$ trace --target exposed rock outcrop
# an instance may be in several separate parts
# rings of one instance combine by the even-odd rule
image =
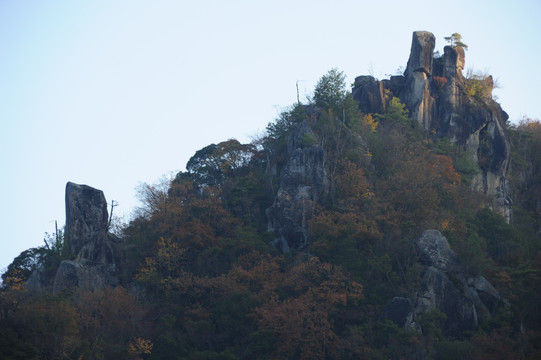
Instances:
[[[103,192],[86,185],[80,185],[68,182],[66,186],[65,200],[66,212],[66,237],[68,240],[67,244],[72,255],[77,256],[85,246],[88,250],[89,245],[100,244],[99,249],[106,241],[107,236],[108,218],[107,203]],[[100,261],[97,257],[104,255],[100,252],[95,254],[88,254],[84,257],[90,260]]]
[[[451,249],[447,240],[438,230],[426,230],[416,242],[416,246],[420,251],[420,260],[425,264],[441,271],[456,271],[458,267],[458,260],[455,253]]]
[[[386,107],[385,91],[387,87],[385,86],[383,81],[377,81],[373,76],[358,76],[355,80],[353,91],[354,98],[359,102],[359,109],[370,109],[370,113],[382,113],[385,111]]]
[[[413,36],[410,57],[407,64],[406,72],[410,73],[417,72],[423,72],[429,76],[432,72],[433,51],[435,46],[435,37],[432,33],[425,31],[416,31]]]
[[[116,268],[112,249],[109,241],[107,204],[103,192],[86,185],[80,185],[68,182],[66,186],[66,219],[65,240],[71,254],[76,259],[62,261],[56,273],[53,292],[58,292],[66,288],[75,286],[90,290],[102,288],[107,285],[115,285],[117,281],[115,275]]]
[[[410,116],[425,132],[427,138],[449,138],[451,142],[465,150],[478,165],[480,170],[472,182],[472,187],[494,200],[489,205],[510,221],[511,215],[511,203],[507,180],[510,157],[510,145],[505,127],[508,116],[491,96],[493,81],[491,77],[466,79],[462,74],[465,64],[465,56],[463,48],[446,46],[442,57],[433,57],[435,43],[434,34],[424,31],[413,32],[411,51],[407,66],[403,76],[394,76],[389,80],[378,81],[369,76],[356,77],[353,93],[355,99],[359,101],[360,110],[365,113],[382,113],[390,96],[398,96],[409,111]]]
[[[424,314],[434,310],[444,313],[447,317],[444,327],[445,334],[455,336],[466,330],[471,330],[477,328],[479,316],[490,316],[501,300],[499,293],[483,276],[469,277],[460,271],[460,267],[455,253],[450,248],[446,238],[438,230],[426,230],[416,242],[422,263],[426,266],[422,279],[421,287],[411,299],[401,298],[394,298],[387,305],[384,316],[402,327],[418,327],[418,322]],[[411,312],[407,312],[406,300],[411,303]]]
[[[284,252],[291,250],[303,250],[309,245],[309,220],[312,218],[314,207],[326,189],[326,178],[324,165],[325,161],[325,155],[323,149],[317,144],[313,144],[315,136],[307,122],[303,122],[292,134],[288,142],[288,148],[289,160],[280,175],[280,187],[273,204],[267,211],[267,215],[269,222],[269,231],[273,231],[275,235],[274,246]]]

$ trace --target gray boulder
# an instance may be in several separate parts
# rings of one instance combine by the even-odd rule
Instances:
[[[450,276],[444,272],[429,265],[424,274],[422,280],[421,288],[417,295],[414,311],[414,317],[419,320],[426,313],[434,310],[438,310],[446,315],[447,319],[443,327],[445,335],[459,336],[463,331],[475,329],[478,325],[478,318],[475,303],[468,292],[465,294],[462,279]]]
[[[471,278],[467,278],[467,291],[471,293],[471,297],[474,302],[479,315],[488,316],[493,313],[500,302],[501,298],[498,292],[492,285],[489,281],[482,276]]]
[[[421,260],[425,265],[433,267],[440,271],[456,270],[458,265],[456,254],[451,249],[447,240],[438,230],[427,230],[422,233],[421,237],[416,240],[416,245],[421,255]]]
[[[116,271],[116,268],[114,264],[90,264],[77,258],[76,260],[68,260],[62,261],[57,271],[54,284],[53,293],[57,293],[67,288],[71,288],[76,287],[91,291],[104,288],[106,286],[113,286],[118,285],[118,280],[114,275]]]

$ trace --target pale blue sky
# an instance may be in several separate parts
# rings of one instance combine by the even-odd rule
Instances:
[[[108,201],[119,201],[118,213],[128,217],[136,202],[134,189],[139,182],[153,183],[164,174],[182,170],[195,151],[209,144],[233,138],[246,143],[282,110],[296,100],[295,81],[300,80],[301,98],[309,96],[318,78],[334,67],[344,71],[350,83],[359,75],[372,73],[381,79],[407,64],[413,30],[429,30],[437,36],[436,49],[443,50],[445,36],[458,31],[469,48],[466,54],[466,68],[489,71],[502,85],[496,92],[502,106],[514,121],[524,117],[541,118],[539,59],[541,55],[541,1],[529,1],[294,1],[150,1],[0,0],[0,188],[2,203],[0,217],[0,269],[6,267],[23,249],[43,245],[43,232],[54,232],[54,219],[64,225],[64,189],[67,181],[87,184],[103,190]]]

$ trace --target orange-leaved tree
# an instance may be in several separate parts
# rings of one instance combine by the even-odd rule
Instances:
[[[261,330],[271,329],[278,339],[275,349],[275,356],[282,357],[305,359],[323,359],[330,356],[335,358],[339,351],[339,342],[335,330],[335,317],[342,307],[355,304],[362,298],[362,285],[348,279],[339,268],[327,263],[321,262],[317,257],[312,257],[285,269],[281,272],[270,277],[274,279],[281,278],[279,285],[268,297],[262,305],[254,310],[253,316]],[[269,288],[263,285],[262,291]]]

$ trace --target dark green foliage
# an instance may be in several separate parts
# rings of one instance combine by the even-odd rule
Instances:
[[[336,113],[340,113],[343,108],[343,103],[346,98],[347,93],[346,88],[345,76],[343,72],[333,68],[325,75],[320,78],[314,90],[314,100],[315,104],[325,110],[329,110],[330,109]]]
[[[305,134],[301,142],[301,145],[304,147],[309,147],[314,145],[318,143],[317,142],[315,138],[311,135],[309,134]]]
[[[514,223],[526,231],[526,229],[533,229],[534,233],[541,229],[541,216],[539,216],[539,207],[541,203],[541,158],[539,155],[541,152],[541,123],[537,120],[533,120],[525,117],[517,126],[511,126],[509,129],[511,144],[511,162],[512,172],[511,185],[515,210],[514,213]]]
[[[538,200],[541,196],[541,127],[534,121],[510,129],[513,148],[513,172],[514,216],[512,224],[482,205],[470,188],[472,178],[480,171],[472,156],[443,138],[430,142],[412,121],[400,100],[389,93],[384,114],[361,114],[350,92],[345,89],[344,75],[334,68],[319,81],[312,105],[294,105],[267,126],[267,135],[248,145],[232,139],[199,149],[190,159],[184,172],[160,184],[141,186],[142,209],[123,231],[124,241],[114,244],[120,287],[94,291],[74,291],[55,296],[35,294],[30,297],[23,284],[37,268],[52,275],[63,257],[63,238],[48,236],[44,247],[29,249],[17,257],[2,276],[4,284],[0,294],[0,359],[70,358],[77,359],[440,359],[485,359],[503,354],[507,358],[535,359],[541,352],[541,249],[539,238]],[[436,311],[416,316],[417,330],[400,328],[395,323],[380,320],[386,303],[395,296],[417,298],[425,267],[419,260],[414,241],[426,228],[443,231],[467,275],[487,277],[505,300],[479,315],[480,327],[455,338],[444,336],[446,314]],[[301,139],[301,147],[320,146],[325,155],[326,189],[310,217],[304,219],[312,236],[308,252],[280,254],[269,245],[275,235],[269,231],[265,211],[272,204],[279,189],[280,174],[289,159],[288,141],[292,133],[303,122],[314,132]],[[480,153],[490,161],[489,147]]]
[[[22,252],[18,255],[8,267],[5,273],[2,274],[2,282],[4,287],[9,287],[19,283],[23,283],[27,281],[33,272],[38,270],[42,271],[45,279],[52,279],[61,261],[69,258],[64,255],[64,239],[63,230],[59,230],[57,234],[53,235],[46,233],[44,240],[45,245],[37,248],[31,248]]]
[[[189,160],[186,166],[187,171],[190,173],[197,174],[199,178],[198,180],[204,184],[215,185],[222,181],[223,175],[220,165],[220,161],[215,155],[218,149],[218,145],[211,144],[197,151]]]
[[[233,139],[226,141],[222,142],[217,145],[213,144],[207,146],[197,151],[195,155],[190,158],[186,166],[187,171],[200,186],[205,185],[217,185],[222,183],[226,177],[230,176],[251,162],[255,150],[252,145],[244,145]]]
[[[466,49],[469,47],[464,43],[462,41],[462,35],[458,33],[453,33],[452,35],[448,37],[444,37],[444,38],[452,47],[456,47],[458,46]]]
[[[443,333],[442,328],[447,318],[445,314],[437,310],[433,310],[426,313],[422,316],[421,322],[421,326],[423,330],[423,334],[428,337],[435,341],[443,339]]]
[[[286,164],[288,157],[287,141],[292,132],[297,128],[299,124],[310,119],[314,110],[312,106],[299,104],[295,104],[289,111],[282,112],[276,121],[269,123],[266,129],[267,135],[262,139],[261,143],[266,163],[266,181],[269,186],[270,195],[274,196],[278,190],[279,174]]]
[[[424,346],[427,352],[427,358],[455,360],[453,359],[470,359],[471,352],[473,351],[473,345],[468,341],[454,339],[444,337],[442,329],[447,317],[445,314],[437,310],[434,310],[424,314],[421,320],[421,324],[423,331]]]
[[[466,185],[471,185],[472,180],[474,176],[480,173],[479,167],[473,159],[473,155],[465,151],[460,151],[462,152],[455,153],[454,160],[454,165],[456,169],[461,175],[462,182]]]
[[[229,351],[218,352],[208,351],[196,351],[190,353],[188,357],[180,358],[182,360],[235,360],[239,359]]]
[[[254,326],[250,315],[254,308],[261,305],[260,300],[253,294],[246,290],[238,290],[232,292],[214,306],[213,313],[215,316],[214,322],[216,327],[216,332],[223,334],[220,340],[226,346],[231,346],[236,343],[239,347],[247,345],[247,339],[254,330]]]
[[[519,235],[512,226],[506,223],[503,217],[487,209],[483,209],[477,213],[475,220],[479,236],[485,239],[487,252],[490,257],[503,265],[511,265],[510,262],[516,261],[520,255],[520,242]]]
[[[276,335],[274,331],[269,329],[255,331],[250,334],[246,351],[245,356],[246,359],[270,359],[273,351],[275,347],[275,343],[277,340]]]
[[[471,359],[471,354],[473,351],[474,346],[472,345],[470,341],[462,340],[454,340],[442,339],[434,344],[434,350],[435,354],[434,358],[442,360],[464,360]]]
[[[472,275],[476,275],[483,274],[489,267],[490,262],[486,252],[487,246],[487,242],[485,238],[479,235],[477,227],[472,220],[467,223],[467,231],[464,237],[457,237],[456,233],[452,232],[447,232],[445,233],[449,241],[453,248],[457,253],[462,266],[466,272]]]
[[[285,145],[292,130],[301,122],[309,119],[310,111],[310,107],[302,104],[297,104],[292,106],[291,110],[282,112],[279,117],[275,121],[268,124],[266,129],[267,133],[263,143],[266,150],[278,149]]]
[[[453,163],[456,170],[461,176],[461,181],[466,185],[470,185],[473,178],[476,175],[480,172],[480,168],[474,160],[474,155],[467,151],[463,150],[452,144],[448,138],[440,138],[430,144],[430,148],[437,154],[449,156],[453,159]]]
[[[25,360],[38,359],[38,351],[32,344],[25,341],[25,339],[18,337],[16,333],[11,329],[3,329],[0,333],[0,359],[7,360]]]
[[[362,125],[361,121],[362,115],[358,107],[358,102],[354,99],[352,93],[348,92],[345,98],[343,103],[344,109],[343,114],[344,118],[344,122],[352,131],[357,133],[361,133],[361,129]]]
[[[396,359],[396,360],[404,358],[409,359],[413,359],[422,358],[423,348],[421,344],[420,335],[418,332],[400,328],[395,324],[389,320],[377,322],[374,328],[373,339],[371,342],[375,348],[370,352],[370,358],[379,359]]]
[[[376,118],[380,121],[397,124],[406,125],[412,124],[412,122],[408,116],[408,111],[398,97],[392,97],[390,102],[389,102],[386,110],[384,114],[375,114]]]
[[[374,159],[373,162],[376,168],[376,173],[378,177],[384,177],[393,171],[394,164],[397,160],[397,154],[404,151],[404,147],[407,142],[406,134],[412,132],[411,127],[411,121],[408,117],[408,113],[404,106],[397,97],[393,97],[384,114],[375,114],[374,116],[380,124],[377,134],[369,138],[369,147]]]
[[[2,281],[5,286],[11,286],[17,281],[21,281],[25,282],[29,278],[33,271],[39,268],[45,260],[46,253],[46,249],[42,247],[38,248],[32,248],[24,251],[19,254],[8,267],[6,272],[2,276]]]

